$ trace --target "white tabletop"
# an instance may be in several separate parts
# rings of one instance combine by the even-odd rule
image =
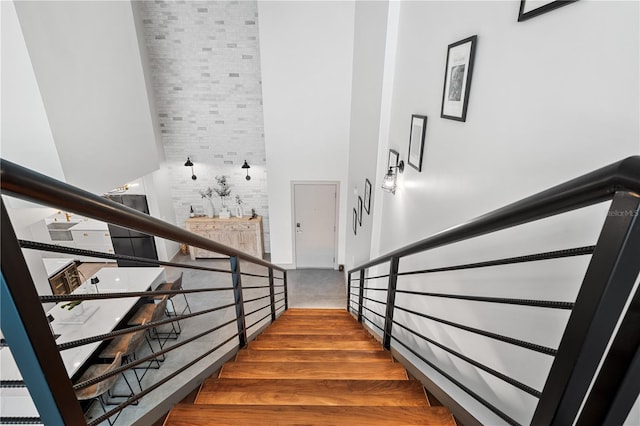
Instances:
[[[50,277],[63,269],[74,262],[74,258],[43,258],[42,260],[44,264],[47,275]]]
[[[94,311],[83,324],[60,324],[66,320],[78,320],[73,312],[60,307],[64,302],[58,304],[48,312],[55,318],[52,324],[54,332],[61,335],[55,342],[58,344],[110,332],[138,301],[139,297],[84,301],[84,311]],[[127,292],[143,291],[149,288],[153,289],[158,285],[167,280],[164,268],[148,267],[134,268],[103,268],[95,274],[99,279],[98,289],[100,293]],[[9,390],[4,388],[0,394],[0,410],[3,416],[8,416],[17,410],[27,416],[38,416],[37,412],[33,414],[34,407],[26,388]],[[73,376],[83,364],[87,361],[101,343],[97,342],[66,350],[60,352],[69,377]],[[0,349],[0,376],[2,380],[23,380],[8,346]],[[87,293],[88,282],[84,282],[73,294]]]

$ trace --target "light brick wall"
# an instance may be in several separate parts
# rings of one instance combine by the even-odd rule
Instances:
[[[146,45],[149,55],[156,105],[167,164],[171,178],[171,195],[178,225],[184,226],[191,205],[204,205],[198,191],[215,184],[215,175],[228,175],[232,188],[232,202],[238,194],[244,201],[245,212],[249,213],[253,207],[264,219],[265,249],[270,252],[268,206],[258,29],[257,4],[252,1],[206,2],[194,1],[144,1],[140,3]],[[188,155],[192,159],[197,180],[191,180],[191,170],[183,165]],[[246,171],[240,168],[245,159],[250,165],[251,181],[245,181]],[[215,199],[216,210],[220,209],[220,199]]]

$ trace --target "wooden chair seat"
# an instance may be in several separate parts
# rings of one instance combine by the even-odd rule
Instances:
[[[96,398],[104,394],[114,385],[118,378],[118,375],[114,375],[90,386],[80,389],[75,392],[78,400],[86,400]],[[118,353],[111,364],[97,364],[91,365],[79,379],[79,383],[93,379],[107,373],[112,370],[120,366],[121,362],[121,353]]]

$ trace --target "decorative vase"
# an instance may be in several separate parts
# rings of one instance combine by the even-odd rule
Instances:
[[[236,216],[240,218],[242,218],[244,216],[244,212],[241,204],[238,204],[236,207]]]
[[[208,216],[206,217],[213,218],[214,216],[214,208],[213,201],[210,199],[206,200],[209,202],[205,203],[204,202],[205,214]]]

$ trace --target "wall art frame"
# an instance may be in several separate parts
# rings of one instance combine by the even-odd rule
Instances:
[[[427,116],[417,115],[413,114],[411,118],[410,136],[409,140],[408,159],[407,158],[408,164],[419,172],[423,171],[422,170],[423,156],[427,122]]]
[[[358,214],[356,208],[353,208],[353,221],[352,225],[353,227],[353,231],[354,235],[357,235],[358,218]]]
[[[398,166],[399,158],[399,152],[393,149],[389,149],[388,157],[387,170],[391,167],[395,167]]]
[[[360,226],[362,226],[363,208],[363,200],[361,196],[358,196],[358,222]]]
[[[521,22],[530,19],[563,6],[576,2],[578,0],[554,0],[546,1],[538,0],[534,1],[530,0],[521,0],[517,22]]]
[[[370,214],[371,200],[371,195],[372,185],[369,179],[365,179],[364,192],[364,208],[367,214]]]
[[[477,34],[449,45],[447,53],[441,112],[441,117],[443,118],[465,122],[466,118],[474,64],[475,51],[477,42]]]

